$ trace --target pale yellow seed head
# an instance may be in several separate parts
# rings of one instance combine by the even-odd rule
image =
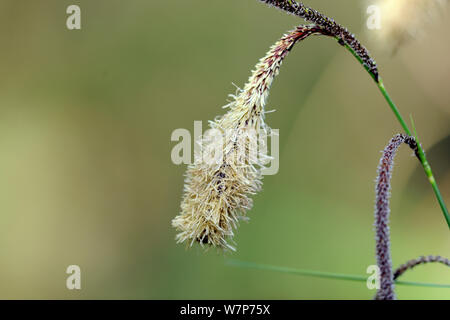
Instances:
[[[181,205],[181,213],[173,219],[172,224],[179,232],[176,237],[177,242],[186,242],[189,246],[198,241],[202,246],[206,244],[223,249],[235,250],[228,242],[232,238],[240,220],[246,219],[246,212],[252,208],[251,196],[261,190],[262,182],[261,170],[268,156],[259,151],[265,148],[254,147],[270,134],[270,129],[264,122],[265,107],[270,87],[274,78],[277,74],[283,60],[296,41],[305,38],[314,32],[310,27],[302,26],[282,37],[258,63],[244,88],[233,97],[233,101],[226,106],[229,110],[226,114],[210,122],[210,127],[223,134],[221,139],[216,136],[211,137],[204,135],[199,142],[202,148],[202,153],[196,156],[193,164],[188,167],[185,183],[183,199]],[[215,158],[217,150],[221,151],[219,161],[205,161],[205,158],[210,160]]]

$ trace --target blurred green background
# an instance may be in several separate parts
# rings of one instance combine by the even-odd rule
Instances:
[[[232,82],[242,87],[256,62],[283,33],[303,21],[252,0],[126,1],[1,0],[0,5],[0,153],[0,298],[157,299],[369,299],[375,294],[362,283],[312,278],[226,266],[227,259],[235,259],[274,265],[364,275],[368,265],[375,264],[373,223],[374,183],[380,152],[400,127],[370,77],[348,52],[329,39],[314,37],[296,46],[286,61],[270,92],[269,109],[277,109],[265,119],[271,127],[280,129],[281,156],[279,174],[264,177],[264,190],[255,197],[255,206],[249,213],[250,223],[242,223],[236,234],[237,252],[227,254],[176,245],[171,220],[179,211],[185,167],[172,164],[169,152],[176,143],[170,141],[172,131],[178,128],[193,130],[193,120],[207,121],[224,112],[227,95],[235,91]],[[445,199],[450,205],[450,100],[449,19],[441,19],[428,28],[428,35],[401,48],[395,56],[388,53],[365,27],[367,1],[304,1],[345,25],[363,41],[377,60],[384,82],[405,117],[412,115]],[[393,182],[392,213],[392,253],[395,266],[424,254],[450,255],[449,231],[425,175],[408,149],[403,147],[397,156]],[[402,280],[450,283],[450,270],[440,265],[429,265],[405,274]],[[399,299],[450,299],[450,290],[397,286]],[[65,268],[73,263],[82,267],[82,290],[67,290]],[[81,7],[82,30],[66,29],[66,8],[73,3]]]

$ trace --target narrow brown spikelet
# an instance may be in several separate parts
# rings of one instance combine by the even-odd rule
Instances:
[[[377,264],[380,270],[380,288],[377,292],[375,299],[380,300],[392,300],[397,299],[394,290],[394,280],[396,279],[407,270],[412,268],[419,264],[431,262],[439,262],[444,264],[450,266],[449,260],[440,256],[434,256],[422,257],[409,261],[405,264],[400,266],[394,273],[392,267],[390,244],[390,239],[389,218],[390,212],[389,201],[391,185],[391,178],[393,167],[393,161],[399,146],[403,143],[407,144],[414,152],[417,158],[419,158],[419,154],[417,142],[413,137],[402,134],[398,134],[391,139],[389,143],[383,151],[377,173],[376,187],[375,216],[376,244],[376,250]]]
[[[383,300],[390,300],[395,299],[394,282],[390,249],[390,241],[389,218],[390,212],[389,201],[391,184],[390,184],[393,167],[393,161],[397,150],[402,143],[408,144],[418,157],[417,145],[414,138],[403,134],[396,134],[390,141],[384,150],[380,161],[376,183],[375,219],[376,239],[376,251],[377,263],[380,270],[380,288],[377,293],[376,299]]]
[[[266,102],[273,79],[278,73],[283,60],[296,42],[304,39],[312,34],[320,32],[321,28],[310,26],[300,26],[282,37],[258,63],[243,90],[239,91],[232,102],[228,105],[229,111],[224,115],[211,122],[210,127],[225,134],[222,139],[209,139],[203,136],[199,143],[203,149],[202,156],[213,150],[223,150],[222,156],[218,162],[205,161],[204,157],[196,156],[193,164],[188,167],[185,183],[183,199],[181,205],[181,213],[173,219],[172,224],[179,232],[176,237],[178,242],[187,242],[189,246],[196,242],[206,244],[225,249],[234,249],[227,241],[233,237],[233,231],[237,226],[239,220],[245,219],[246,211],[252,207],[252,200],[250,196],[260,191],[262,183],[261,170],[267,157],[259,151],[251,153],[252,145],[257,142],[254,133],[260,135],[270,135],[270,128],[264,123],[264,115]]]
[[[380,270],[380,288],[377,292],[376,299],[383,300],[391,300],[395,299],[394,282],[392,271],[392,265],[390,249],[390,241],[389,218],[390,210],[389,203],[390,183],[394,157],[398,147],[405,141],[405,135],[399,134],[392,139],[384,150],[379,164],[376,185],[375,225],[376,231],[376,251],[377,263]]]
[[[416,259],[413,259],[407,262],[396,269],[394,273],[394,279],[396,279],[400,277],[403,273],[417,266],[417,265],[429,263],[440,263],[450,267],[450,263],[449,259],[442,257],[438,255],[439,256],[428,255],[430,256],[422,256]]]
[[[369,72],[373,75],[374,79],[378,82],[379,73],[376,63],[371,57],[367,49],[357,40],[353,34],[349,32],[346,28],[334,21],[334,19],[328,17],[314,9],[307,7],[303,3],[292,0],[259,0],[265,3],[302,18],[305,20],[313,23],[325,30],[327,35],[337,38],[342,45],[346,44],[353,49],[356,54],[361,60]]]

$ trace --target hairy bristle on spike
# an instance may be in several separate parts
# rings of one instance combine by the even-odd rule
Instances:
[[[439,256],[428,255],[430,256],[422,256],[418,258],[410,260],[404,264],[403,264],[395,270],[393,278],[397,279],[404,273],[408,270],[410,270],[417,266],[422,264],[433,263],[440,263],[449,267],[450,267],[450,263],[449,259],[443,257],[438,255]]]
[[[223,139],[211,139],[207,137],[202,137],[199,142],[202,148],[202,155],[196,156],[193,164],[188,167],[185,183],[184,193],[181,205],[181,213],[173,219],[172,224],[179,232],[176,238],[178,242],[185,242],[190,245],[198,241],[202,246],[209,245],[224,249],[234,249],[228,242],[233,236],[239,220],[245,219],[245,214],[252,206],[252,200],[250,196],[260,191],[262,183],[261,171],[268,156],[259,152],[255,154],[250,152],[251,147],[256,141],[252,132],[261,137],[270,135],[270,129],[264,122],[265,107],[270,88],[273,80],[278,73],[283,60],[295,44],[313,34],[325,32],[320,27],[312,26],[299,26],[281,38],[258,63],[244,88],[238,92],[233,101],[228,105],[229,111],[224,115],[210,122],[210,128],[224,134]],[[205,162],[205,156],[210,150],[223,150],[222,156],[218,162]]]
[[[393,168],[394,158],[398,148],[403,143],[407,144],[417,155],[417,144],[414,138],[403,134],[396,134],[390,141],[384,150],[377,171],[376,187],[375,214],[376,250],[377,263],[380,270],[380,289],[378,290],[375,298],[381,300],[392,300],[396,298],[394,290],[394,277],[392,267],[390,244],[390,235],[389,220],[390,210],[389,201],[391,185],[391,177]]]

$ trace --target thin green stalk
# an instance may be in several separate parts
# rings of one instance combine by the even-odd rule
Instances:
[[[447,222],[450,228],[450,220],[448,212],[439,189],[435,180],[430,166],[426,158],[424,151],[421,146],[415,127],[414,122],[412,116],[410,116],[413,129],[416,142],[417,142],[418,148],[418,154],[420,159],[434,192],[438,200],[440,206],[443,212]]]
[[[411,136],[412,134],[410,130],[407,125],[403,119],[403,118],[396,106],[387,92],[387,91],[384,86],[383,81],[381,77],[379,77],[377,84],[381,92],[388,103],[391,109],[394,113],[399,122],[407,135]]]
[[[423,149],[416,136],[416,139],[418,147],[418,156],[434,192],[449,228],[450,230],[450,216],[447,208],[444,201],[432,172],[431,167],[428,162]],[[352,53],[353,56],[355,57],[371,76],[377,84],[378,87],[404,130],[407,135],[412,136],[412,132],[411,131],[404,120],[398,109],[385,88],[380,76],[377,81],[374,76],[356,53],[348,44],[344,43],[345,48]],[[335,39],[340,42],[338,43],[342,43],[339,38]]]
[[[335,273],[301,269],[260,264],[256,263],[240,261],[236,260],[228,260],[227,263],[232,266],[248,268],[256,269],[279,272],[299,275],[304,276],[309,276],[321,278],[327,278],[331,279],[352,281],[367,282],[368,276],[345,274]],[[450,288],[450,284],[439,284],[418,282],[402,281],[395,281],[395,285],[418,286],[424,287],[443,288]]]

